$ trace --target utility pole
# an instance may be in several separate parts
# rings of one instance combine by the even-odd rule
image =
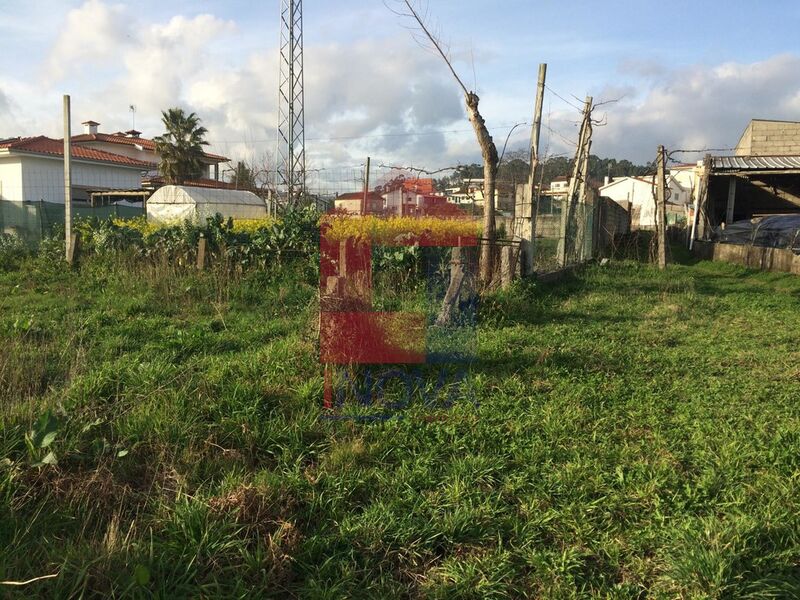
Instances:
[[[547,67],[546,63],[541,63],[539,67],[536,99],[531,133],[530,154],[530,170],[527,188],[527,194],[523,194],[523,201],[522,208],[524,212],[519,221],[522,235],[523,275],[530,275],[535,271],[534,256],[535,235],[538,200],[539,195],[536,188],[536,176],[540,161],[539,146],[542,112]],[[528,203],[523,202],[527,196]]]
[[[659,269],[665,269],[667,260],[666,255],[666,205],[665,156],[664,146],[659,144],[657,158],[656,193],[656,218],[658,250],[658,261]]]
[[[367,214],[369,207],[368,197],[369,195],[370,162],[370,157],[367,157],[366,161],[364,189],[361,210],[360,212],[362,216]]]
[[[71,182],[71,108],[69,95],[63,95],[63,108],[64,146],[63,150],[64,160],[64,178],[65,222],[65,257],[68,263],[72,264],[74,255],[74,250],[72,236],[72,205]]]
[[[574,248],[574,240],[569,242],[570,225],[580,190],[584,189],[585,179],[588,175],[586,171],[588,163],[588,156],[592,133],[591,118],[593,97],[587,96],[584,105],[583,118],[571,177],[568,186],[568,192],[561,208],[561,225],[557,256],[559,267],[565,267]]]

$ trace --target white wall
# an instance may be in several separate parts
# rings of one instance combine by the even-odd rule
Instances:
[[[618,202],[628,201],[634,206],[640,207],[639,228],[655,228],[655,203],[653,197],[653,185],[651,180],[645,181],[631,177],[616,178],[613,182],[600,188],[600,195]],[[668,203],[675,205],[684,205],[692,202],[692,190],[691,186],[695,171],[676,170],[670,173],[669,188],[671,193]],[[684,183],[689,187],[684,187]]]
[[[394,213],[395,215],[400,216],[402,211],[402,204],[405,198],[405,193],[402,188],[398,188],[382,196],[385,200],[385,206],[386,210]]]
[[[653,184],[630,177],[626,177],[617,179],[609,184],[600,188],[600,195],[611,199],[618,202],[629,201],[632,205],[640,207],[640,213],[639,226],[643,228],[655,227],[655,204],[653,198]]]
[[[14,157],[2,157],[0,160],[0,200],[23,201],[22,182],[22,171],[20,161]]]
[[[64,203],[63,162],[62,157],[48,158],[33,156],[18,156],[17,160],[21,162],[21,189],[15,200],[37,201],[42,200],[47,202]],[[141,170],[96,163],[72,161],[72,176],[73,200],[88,200],[85,189],[141,189]]]
[[[343,199],[345,200],[336,199],[334,202],[335,209],[339,210],[343,210],[350,214],[358,215],[361,211],[361,200],[355,199]]]

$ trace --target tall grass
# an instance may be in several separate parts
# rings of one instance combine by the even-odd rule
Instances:
[[[725,265],[672,266],[664,274],[633,262],[591,268],[555,285],[520,284],[484,299],[470,380],[478,402],[457,401],[448,411],[414,403],[386,422],[339,422],[322,419],[322,371],[316,359],[317,281],[304,259],[252,270],[218,267],[202,272],[165,262],[136,260],[112,254],[87,258],[74,272],[55,267],[49,258],[23,259],[20,268],[0,275],[0,581],[59,574],[21,588],[1,586],[9,597],[439,597],[443,598],[594,597],[776,598],[797,595],[800,558],[800,422],[797,336],[800,284],[790,276],[752,273]],[[396,296],[388,276],[376,294],[389,309],[413,307],[422,289],[413,277]]]

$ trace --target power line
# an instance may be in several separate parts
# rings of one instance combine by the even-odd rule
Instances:
[[[443,133],[466,133],[473,132],[473,129],[460,129],[456,130],[433,130],[414,132],[393,133],[360,135],[356,136],[320,137],[315,138],[311,137],[305,137],[306,141],[333,141],[363,139],[391,137],[402,137],[432,135]],[[243,140],[208,140],[211,144],[226,144],[243,143]],[[487,128],[492,131],[503,131],[511,129],[517,124],[511,124],[503,125]],[[267,139],[249,140],[245,143],[249,144],[256,143],[276,143],[276,138]]]
[[[550,125],[542,124],[550,133],[555,135],[562,139],[566,143],[574,147],[577,147],[577,142],[569,139],[563,135],[559,132],[549,126]]]
[[[547,89],[557,97],[567,104],[574,108],[580,112],[583,112],[583,107],[578,106],[571,101],[565,98],[558,93],[549,86],[545,84],[545,88]]]

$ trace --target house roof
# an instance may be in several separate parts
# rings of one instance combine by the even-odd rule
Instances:
[[[773,170],[777,171],[789,169],[795,170],[800,168],[800,156],[718,156],[712,158],[712,168],[716,171],[725,171],[729,170],[740,171],[756,171]]]
[[[46,155],[63,157],[64,149],[64,141],[42,136],[24,138],[16,138],[0,141],[0,149],[15,153]],[[72,144],[71,149],[71,157],[76,160],[84,160],[108,163],[140,169],[151,169],[155,163],[146,162],[123,156],[83,146]]]
[[[600,189],[608,188],[617,184],[633,180],[643,183],[647,185],[652,186],[655,179],[646,179],[642,177],[636,176],[625,176],[623,177],[617,177],[612,180],[608,184],[602,185]]]
[[[156,144],[154,140],[140,137],[130,137],[120,132],[116,134],[95,133],[97,134],[81,134],[72,137],[73,142],[77,143],[96,142],[102,142],[114,144],[119,144],[131,146],[139,146],[147,151],[155,152]],[[205,157],[214,163],[227,162],[231,159],[223,156],[204,152]]]
[[[351,192],[347,193],[339,194],[334,200],[361,200],[365,197],[363,192]],[[381,195],[375,192],[368,192],[368,199],[372,201],[382,201],[383,199]]]
[[[434,192],[434,186],[433,179],[429,178],[408,178],[401,183],[404,190],[421,194],[428,194]]]

